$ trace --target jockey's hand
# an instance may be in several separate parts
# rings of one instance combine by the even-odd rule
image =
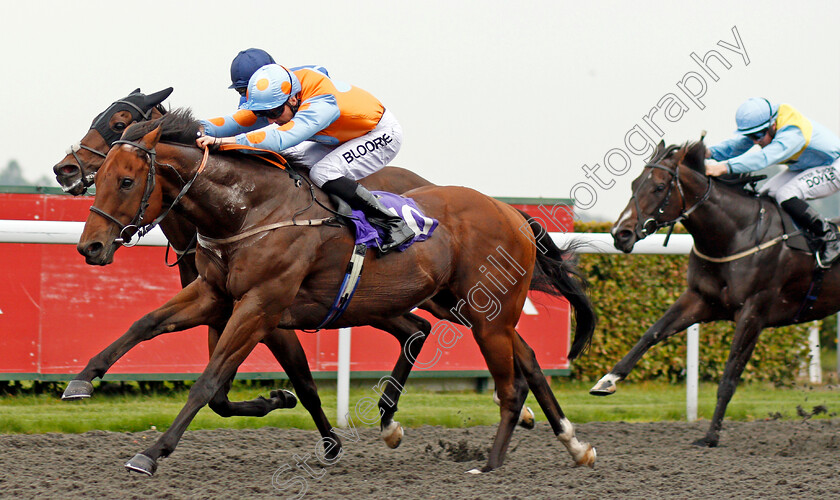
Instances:
[[[715,177],[723,175],[729,172],[728,164],[725,162],[708,162],[705,166],[706,175]]]
[[[203,135],[196,139],[196,143],[199,148],[204,149],[207,147],[211,147],[211,150],[218,149],[219,146],[223,144],[230,144],[235,143],[235,138],[231,137],[225,137],[221,138]]]

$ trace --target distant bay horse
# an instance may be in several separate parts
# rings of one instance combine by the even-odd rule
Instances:
[[[160,104],[171,92],[171,88],[146,96],[137,89],[128,96],[115,102],[95,118],[89,131],[54,168],[58,182],[70,193],[82,195],[91,184],[110,147],[130,124],[150,118],[159,118],[166,112]],[[532,220],[531,227],[540,247],[530,289],[568,298],[575,312],[577,335],[584,337],[592,334],[595,324],[594,310],[585,292],[586,281],[569,258],[571,252],[558,248],[542,228]],[[322,436],[338,439],[331,431],[331,425],[322,410],[316,387],[302,348],[294,332],[276,328],[262,340],[287,373],[301,402],[310,413]],[[86,367],[70,384],[64,395],[65,400],[90,397],[93,391],[92,380],[103,375],[129,349],[147,338],[136,336],[123,337],[91,360]],[[160,224],[164,234],[176,250],[182,286],[186,286],[198,276],[193,253],[188,247],[195,242],[195,227],[175,212],[170,212]],[[262,416],[275,409],[293,406],[295,400],[283,391],[272,391],[268,399],[262,397],[246,402],[230,402],[226,395],[230,385],[229,381],[210,403],[210,407],[221,416]],[[414,188],[433,184],[412,172],[395,166],[386,168],[360,181],[370,189],[401,193]],[[415,314],[406,314],[406,321],[387,325],[389,331],[400,343],[403,352],[416,360],[425,339],[411,336],[418,331],[429,331],[429,323]],[[393,419],[400,393],[393,383],[380,398],[382,439],[392,448],[400,444],[403,428]],[[390,379],[404,385],[412,365],[404,355],[400,357]],[[530,409],[523,408],[519,424],[528,429],[534,426],[534,416]],[[220,334],[210,327],[209,344],[211,353]]]
[[[779,207],[772,198],[748,193],[742,188],[705,175],[705,146],[702,141],[682,146],[666,147],[661,143],[639,177],[632,182],[633,195],[611,231],[616,248],[629,253],[637,242],[661,228],[681,222],[693,237],[694,246],[689,258],[686,290],[655,324],[648,329],[634,347],[589,391],[594,395],[608,395],[615,392],[617,382],[625,378],[649,348],[694,324],[725,320],[735,321],[735,331],[730,351],[718,389],[716,406],[708,433],[694,444],[716,447],[726,409],[763,329],[811,321],[827,316],[840,308],[840,274],[837,265],[824,274],[820,294],[814,302],[806,298],[811,295],[815,264],[815,256],[803,251],[793,250],[783,243],[785,232]]]
[[[339,283],[354,246],[347,228],[308,224],[330,217],[329,212],[279,170],[265,169],[256,158],[216,154],[202,163],[200,150],[192,146],[199,125],[188,112],[173,112],[158,120],[133,125],[108,155],[96,179],[97,195],[78,247],[89,264],[104,265],[111,263],[126,225],[147,223],[171,207],[195,225],[200,235],[196,261],[200,276],[164,305],[137,321],[126,335],[146,337],[205,324],[221,332],[207,367],[191,389],[186,406],[159,440],[125,466],[152,475],[159,459],[170,454],[199,409],[213,399],[255,346],[277,327],[307,329],[315,328],[331,307],[335,283]],[[334,327],[370,324],[382,328],[401,321],[417,305],[444,319],[469,325],[494,379],[501,408],[500,424],[484,472],[500,466],[530,386],[558,436],[578,464],[594,464],[595,449],[575,438],[572,424],[565,418],[530,349],[515,331],[538,258],[534,235],[519,229],[528,223],[516,209],[467,188],[427,186],[408,193],[426,214],[440,221],[434,238],[378,260],[370,255],[365,260],[366,271],[350,305]],[[521,279],[506,282],[505,300],[493,301],[478,286],[485,275],[482,260],[503,253],[499,271]],[[575,336],[569,356],[574,359],[591,341],[591,330],[587,336]]]

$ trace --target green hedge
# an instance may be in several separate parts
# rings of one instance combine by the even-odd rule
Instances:
[[[595,381],[605,374],[628,352],[646,330],[657,320],[685,289],[688,255],[625,255],[581,254],[579,265],[590,281],[591,298],[599,317],[598,323],[591,350],[573,363],[573,377]],[[782,384],[791,383],[798,374],[802,364],[807,358],[807,325],[796,325],[782,328],[766,329],[762,332],[752,358],[743,373],[743,380],[756,381],[769,381]],[[628,376],[628,380],[663,379],[675,382],[683,380],[685,376],[686,353],[685,336],[683,331],[652,347]],[[729,352],[734,328],[734,322],[717,322],[700,325],[699,378],[706,381],[720,381]],[[609,232],[610,223],[575,223],[575,232]]]

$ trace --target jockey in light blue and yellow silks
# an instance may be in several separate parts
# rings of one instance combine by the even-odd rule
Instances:
[[[787,168],[769,180],[760,191],[775,198],[799,226],[817,238],[823,239],[824,243],[818,257],[818,263],[822,266],[827,266],[840,256],[840,238],[835,227],[822,219],[804,200],[826,197],[840,190],[840,138],[827,128],[809,119],[789,104],[774,105],[764,98],[751,98],[742,104],[736,113],[737,136],[707,149],[707,156],[722,163],[710,163],[705,166],[708,175],[719,175],[727,173],[741,173],[759,170],[774,164],[784,164]],[[757,144],[761,149],[752,149]]]

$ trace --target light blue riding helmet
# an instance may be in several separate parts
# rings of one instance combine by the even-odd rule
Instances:
[[[248,83],[247,100],[239,108],[255,111],[262,111],[276,108],[284,104],[290,97],[301,91],[301,84],[297,77],[281,65],[271,64],[259,68],[251,77]]]
[[[745,135],[763,130],[769,127],[778,114],[778,105],[772,105],[768,99],[759,97],[748,98],[744,103],[740,105],[736,113],[736,123],[738,128],[735,132],[739,134]]]

